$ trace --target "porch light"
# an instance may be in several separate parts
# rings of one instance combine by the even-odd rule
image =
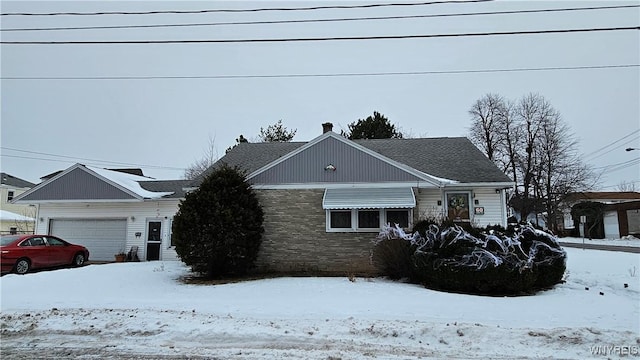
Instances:
[[[336,171],[336,167],[332,164],[327,165],[324,169],[326,171]]]

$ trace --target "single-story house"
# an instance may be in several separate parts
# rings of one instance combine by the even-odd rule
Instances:
[[[608,239],[617,239],[629,235],[640,236],[640,192],[626,191],[624,192],[577,192],[568,195],[565,201],[566,209],[564,212],[564,228],[570,231],[577,228],[580,236],[585,236],[584,231],[578,222],[571,215],[571,208],[575,205],[582,202],[596,202],[605,204],[604,208],[604,212],[601,223],[601,228],[595,232]]]
[[[442,138],[350,140],[332,131],[332,124],[326,123],[320,136],[308,142],[240,143],[215,163],[208,172],[224,163],[244,170],[263,207],[265,232],[257,264],[259,271],[290,272],[364,273],[372,271],[370,256],[372,241],[385,223],[393,223],[409,229],[419,219],[445,217],[482,226],[497,224],[506,226],[507,216],[505,190],[513,188],[513,183],[465,137]],[[158,259],[156,250],[149,245],[160,243],[160,259],[176,259],[170,240],[171,220],[185,191],[199,183],[185,181],[161,182],[128,175],[131,183],[125,185],[117,172],[93,168],[78,164],[48,180],[19,199],[23,202],[37,202],[41,205],[38,220],[39,230],[60,235],[60,221],[65,229],[97,227],[94,223],[117,219],[120,223],[120,234],[109,241],[111,252],[116,248],[110,244],[117,241],[119,247],[139,246],[142,260]],[[109,188],[87,193],[81,190],[90,186]],[[154,235],[158,225],[159,241]]]
[[[430,138],[350,140],[332,131],[332,124],[325,123],[322,135],[308,142],[240,143],[211,167],[215,168],[223,163],[243,169],[257,194],[265,212],[264,223],[265,233],[257,264],[258,268],[265,271],[296,272],[371,272],[370,256],[371,242],[385,223],[396,223],[408,229],[419,219],[447,217],[462,222],[471,222],[480,226],[495,224],[506,226],[507,215],[505,189],[513,188],[513,182],[503,173],[466,138]]]

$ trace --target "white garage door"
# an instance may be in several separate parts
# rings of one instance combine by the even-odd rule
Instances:
[[[75,244],[83,245],[89,249],[90,253],[90,260],[105,261],[114,261],[114,254],[124,250],[126,243],[126,219],[52,219],[50,225],[50,233]]]

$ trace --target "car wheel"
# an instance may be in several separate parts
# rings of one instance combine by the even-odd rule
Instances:
[[[80,253],[74,256],[73,262],[73,266],[82,266],[85,262],[85,258],[84,254]]]
[[[16,263],[14,268],[16,273],[19,274],[26,274],[30,269],[30,263],[28,259],[22,258],[24,259],[19,259]]]

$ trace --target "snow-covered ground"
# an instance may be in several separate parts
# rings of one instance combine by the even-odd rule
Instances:
[[[616,239],[593,239],[583,238],[565,237],[557,239],[561,242],[584,244],[604,245],[625,246],[640,247],[640,239],[636,237],[630,235],[622,238]]]
[[[640,358],[640,254],[568,248],[568,269],[565,283],[533,296],[515,297],[486,297],[431,291],[420,286],[375,278],[357,278],[354,283],[345,277],[325,278],[275,278],[217,285],[186,284],[179,280],[189,270],[179,262],[116,263],[38,272],[21,276],[10,274],[0,278],[1,300],[1,359],[50,358],[99,359],[213,358],[218,359],[405,359],[410,358],[459,359],[608,358],[622,356]]]

